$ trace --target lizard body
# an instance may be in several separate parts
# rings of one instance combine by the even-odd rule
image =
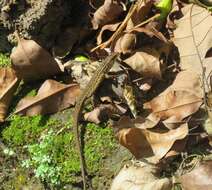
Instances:
[[[79,130],[79,121],[84,104],[85,100],[92,96],[92,95],[98,87],[100,83],[104,80],[105,76],[111,68],[113,66],[114,62],[118,55],[118,53],[114,53],[108,57],[104,62],[103,60],[102,66],[101,64],[94,73],[92,77],[85,88],[82,93],[79,97],[76,103],[74,113],[73,121],[73,125],[76,141],[77,147],[79,154],[80,159],[81,173],[83,181],[83,189],[86,190],[86,176],[85,172],[86,172],[85,168],[86,166],[83,154],[80,137]]]

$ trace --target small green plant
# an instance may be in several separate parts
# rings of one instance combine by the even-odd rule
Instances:
[[[34,168],[34,172],[36,177],[41,179],[42,181],[46,181],[52,184],[57,185],[61,182],[59,180],[61,167],[57,166],[51,154],[54,142],[53,132],[51,129],[47,134],[42,136],[40,141],[42,142],[27,146],[29,153],[31,158],[23,161],[22,166],[27,168],[32,167]]]
[[[11,64],[11,62],[8,56],[4,54],[0,53],[0,67],[4,67],[12,65]]]

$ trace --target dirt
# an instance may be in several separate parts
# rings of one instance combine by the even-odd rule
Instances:
[[[79,0],[18,0],[20,1],[14,0],[1,0],[0,3],[1,14],[0,21],[1,24],[0,29],[3,27],[10,31],[10,35],[16,30],[18,30],[21,36],[27,39],[33,39],[47,49],[51,47],[54,43],[61,30],[65,27],[69,25],[75,25],[80,23],[75,23],[75,18],[82,14],[83,10],[82,2]],[[9,37],[9,41],[12,42],[14,41],[14,37],[11,35]],[[1,29],[0,32],[1,35]]]
[[[110,189],[110,186],[113,179],[118,173],[124,165],[125,164],[131,160],[133,156],[132,155],[128,150],[119,144],[117,142],[117,144],[110,153],[107,154],[103,161],[101,168],[99,168],[98,172],[93,176],[91,181],[93,188],[97,190]],[[73,110],[69,109],[62,112],[58,112],[58,113],[52,115],[51,118],[58,119],[62,121],[66,121],[66,122],[70,120],[70,116]],[[69,184],[65,186],[65,189],[72,190],[81,190],[81,188],[80,187],[76,187]],[[91,138],[97,138],[92,136],[91,136]]]

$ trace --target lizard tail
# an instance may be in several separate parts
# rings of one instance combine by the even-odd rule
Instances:
[[[78,121],[77,120],[73,123],[76,140],[76,143],[79,154],[80,160],[81,173],[83,182],[83,190],[86,190],[87,189],[86,184],[87,186],[86,175],[86,168],[85,170],[86,166],[85,161],[83,156],[83,152],[82,148],[81,141],[79,133],[78,125]]]

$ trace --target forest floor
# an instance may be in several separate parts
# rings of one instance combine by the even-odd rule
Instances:
[[[151,1],[109,0],[72,0],[34,0],[10,1],[0,0],[0,140],[0,189],[5,190],[55,190],[59,189],[76,190],[81,190],[83,186],[79,153],[76,148],[76,138],[74,134],[73,121],[74,106],[97,68],[104,64],[104,60],[114,52],[119,53],[119,57],[115,60],[110,72],[105,73],[105,78],[85,104],[82,110],[79,127],[83,154],[87,168],[87,175],[93,190],[132,190],[136,189],[155,190],[177,190],[212,189],[211,177],[212,173],[212,62],[212,29],[211,2],[197,1],[193,4],[186,1],[172,0]]]

